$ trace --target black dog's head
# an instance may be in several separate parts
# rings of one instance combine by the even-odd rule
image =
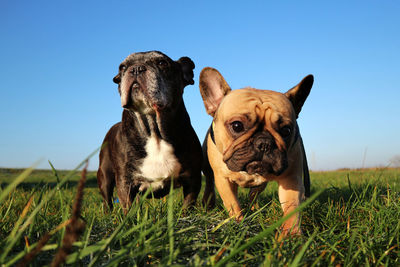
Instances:
[[[193,70],[195,66],[191,59],[187,57],[182,57],[177,62],[162,53],[157,51],[150,51],[131,54],[120,64],[118,74],[114,77],[113,81],[119,85],[118,89],[121,96],[121,104],[123,108],[140,112],[146,114],[167,110],[176,107],[182,99],[183,90],[186,85],[194,84],[193,77]]]

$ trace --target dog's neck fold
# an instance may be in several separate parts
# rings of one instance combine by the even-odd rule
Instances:
[[[143,133],[143,135],[148,137],[153,136],[157,138],[162,139],[168,142],[172,140],[176,135],[176,130],[181,127],[182,122],[186,120],[185,115],[187,113],[181,112],[181,107],[179,107],[171,112],[171,110],[165,111],[156,111],[150,114],[144,114],[138,111],[130,110],[126,110],[128,114],[126,115],[130,117],[129,121],[130,121],[126,127],[135,127],[137,131]]]

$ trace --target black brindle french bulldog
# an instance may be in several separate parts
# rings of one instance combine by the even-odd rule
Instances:
[[[190,84],[194,84],[193,75],[194,64],[190,58],[184,56],[176,62],[157,50],[148,52],[130,54],[119,66],[119,73],[114,77],[113,81],[118,84],[118,88],[121,98],[121,103],[123,108],[122,121],[114,125],[106,135],[100,155],[100,162],[97,174],[98,185],[106,204],[111,210],[113,206],[112,200],[113,190],[116,185],[119,200],[126,214],[137,193],[143,192],[151,187],[153,192],[151,196],[162,197],[169,193],[172,178],[174,187],[182,186],[184,195],[184,207],[195,202],[201,187],[201,169],[202,153],[200,143],[191,125],[182,97],[184,87]]]

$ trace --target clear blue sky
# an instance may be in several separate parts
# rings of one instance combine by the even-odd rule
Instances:
[[[69,169],[74,167],[101,144],[105,134],[112,125],[120,120],[122,111],[116,85],[112,81],[120,62],[131,52],[160,50],[174,59],[188,55],[195,63],[195,85],[186,87],[184,98],[194,127],[201,141],[212,119],[205,112],[198,88],[198,77],[202,67],[211,66],[219,69],[233,89],[249,86],[283,92],[295,85],[307,74],[312,73],[315,77],[314,87],[300,115],[299,122],[311,169],[322,170],[349,167],[387,166],[391,157],[400,153],[400,1],[182,1],[0,1],[0,120],[0,167],[26,167],[43,158],[40,168],[49,168],[47,160],[51,160],[57,169]],[[97,155],[90,161],[90,169],[98,169]]]

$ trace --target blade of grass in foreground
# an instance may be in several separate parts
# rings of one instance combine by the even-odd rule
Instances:
[[[24,215],[19,218],[11,232],[7,238],[5,242],[5,248],[2,252],[0,256],[0,263],[4,263],[4,261],[7,255],[12,248],[15,244],[17,239],[21,236],[17,234],[17,238],[15,237],[18,228],[22,222],[24,217],[25,217],[26,213]],[[6,198],[11,191],[12,191],[23,181],[30,175],[39,162],[37,162],[31,167],[25,170],[10,184],[1,192],[0,197],[0,203]],[[12,246],[9,245],[10,242],[14,242]]]
[[[173,179],[171,179],[170,192],[169,191],[168,202],[167,221],[168,228],[168,232],[170,251],[169,256],[168,265],[171,265],[173,260],[174,241],[173,216],[173,208],[174,198],[173,183]]]
[[[162,220],[154,224],[149,228],[144,231],[140,232],[139,236],[138,236],[120,249],[113,254],[111,259],[105,264],[108,266],[119,266],[120,262],[128,257],[132,257],[134,259],[138,257],[144,256],[142,251],[134,252],[139,242],[152,233],[155,234],[157,229],[162,225],[166,223],[166,219],[164,217]],[[144,227],[144,226],[149,224],[149,221],[145,221],[131,229],[135,232]],[[127,234],[121,232],[114,238],[116,241],[120,241],[122,237]],[[154,253],[158,250],[153,248],[152,251]]]
[[[18,176],[13,181],[13,182],[8,185],[0,194],[0,203],[4,202],[3,201],[9,194],[11,192],[22,182],[30,175],[35,168],[40,162],[36,162],[30,168],[26,169]]]
[[[21,251],[21,252],[13,256],[15,257],[8,259],[7,263],[3,264],[2,267],[5,267],[12,266],[18,261],[27,255],[27,252],[25,251]],[[50,236],[51,237],[57,232],[65,227],[69,222],[70,221],[64,221],[64,222],[60,224],[54,229],[48,233]],[[53,250],[57,248],[58,245],[57,244],[54,244],[50,245],[45,245],[39,250],[42,251]],[[38,242],[31,244],[29,249],[28,252],[29,254],[32,250],[36,249],[37,246],[40,245],[41,240],[38,241]]]
[[[111,243],[119,240],[127,235],[127,232],[121,231],[123,225],[126,220],[124,220],[114,231],[112,235],[109,238],[101,240],[94,244],[83,247],[80,251],[73,253],[69,255],[66,264],[73,264],[78,259],[82,259],[87,256],[91,254],[96,253],[96,258],[93,259],[89,266],[95,265],[102,254],[108,247]],[[114,255],[112,261],[106,264],[110,264],[119,253],[128,253],[131,248],[136,246],[139,240],[143,238],[154,230],[159,228],[161,224],[166,223],[164,218],[160,223],[154,224],[152,227],[145,231],[140,233],[140,234],[137,238],[133,240],[125,247],[118,252],[118,254]],[[137,231],[145,225],[149,221],[145,221],[137,225],[129,230],[129,233]],[[136,213],[134,211],[132,214]],[[87,244],[87,242],[84,243]]]
[[[292,262],[289,266],[290,267],[295,267],[299,265],[301,259],[305,253],[307,249],[310,244],[314,239],[317,233],[318,232],[314,232],[312,235],[302,247],[300,251],[297,254]]]
[[[55,267],[61,266],[65,263],[66,257],[70,254],[72,250],[73,242],[77,241],[83,233],[85,229],[86,224],[79,219],[81,215],[82,199],[83,201],[84,194],[83,192],[85,187],[88,163],[87,161],[81,173],[81,177],[78,184],[73,202],[72,210],[70,217],[70,223],[67,225],[65,234],[62,241],[62,245],[60,246],[51,263],[50,266]]]
[[[4,214],[2,219],[0,220],[4,221],[5,221],[5,220],[7,217],[10,211],[13,206],[13,204],[15,201],[15,196],[11,196],[11,198],[8,205],[6,212]],[[0,208],[3,209],[3,207]],[[1,209],[0,211],[2,211]],[[1,241],[0,243],[1,245]]]
[[[19,228],[15,236],[12,237],[8,236],[6,241],[5,248],[2,252],[0,256],[0,263],[4,263],[8,254],[20,239],[25,230],[30,224],[34,219],[37,214],[48,201],[52,199],[54,195],[62,185],[69,181],[69,180],[78,170],[80,168],[100,149],[98,148],[93,152],[85,159],[73,170],[68,173],[57,185],[57,186],[50,190],[48,194],[39,202],[35,209],[31,212],[30,216],[26,219],[24,224]],[[23,179],[18,177],[19,183],[24,179],[31,173],[33,169],[29,168],[19,176],[23,176]],[[3,195],[4,191],[0,194]],[[14,181],[13,183],[10,185],[14,185]],[[15,186],[18,184],[16,182]],[[13,188],[9,189],[12,190]],[[8,186],[6,189],[7,190]]]
[[[103,254],[105,250],[109,247],[112,242],[118,240],[118,236],[120,233],[123,227],[137,211],[142,204],[144,200],[150,192],[152,190],[148,189],[140,200],[139,204],[131,207],[129,211],[123,220],[114,231],[109,238],[100,241],[99,243],[102,243],[102,246],[96,251],[96,255],[89,264],[88,267],[94,266]],[[89,249],[93,247],[94,246],[90,246],[85,249]],[[67,262],[68,264],[68,259]]]
[[[132,208],[128,213],[126,217],[118,226],[111,235],[111,236],[106,239],[101,241],[102,245],[98,251],[96,251],[97,254],[89,264],[88,266],[90,267],[95,265],[100,258],[104,252],[113,241],[117,239],[115,238],[117,235],[122,229],[125,224],[132,215],[134,213],[130,211],[134,210]],[[93,247],[92,245],[90,248]]]
[[[269,235],[284,222],[297,212],[299,212],[302,210],[315,200],[324,190],[320,190],[304,202],[298,207],[294,210],[285,216],[280,219],[269,227],[260,233],[256,236],[252,238],[244,244],[243,245],[236,249],[232,250],[230,254],[222,259],[222,260],[215,264],[215,266],[223,266],[236,255],[249,247],[263,239],[265,237]]]

